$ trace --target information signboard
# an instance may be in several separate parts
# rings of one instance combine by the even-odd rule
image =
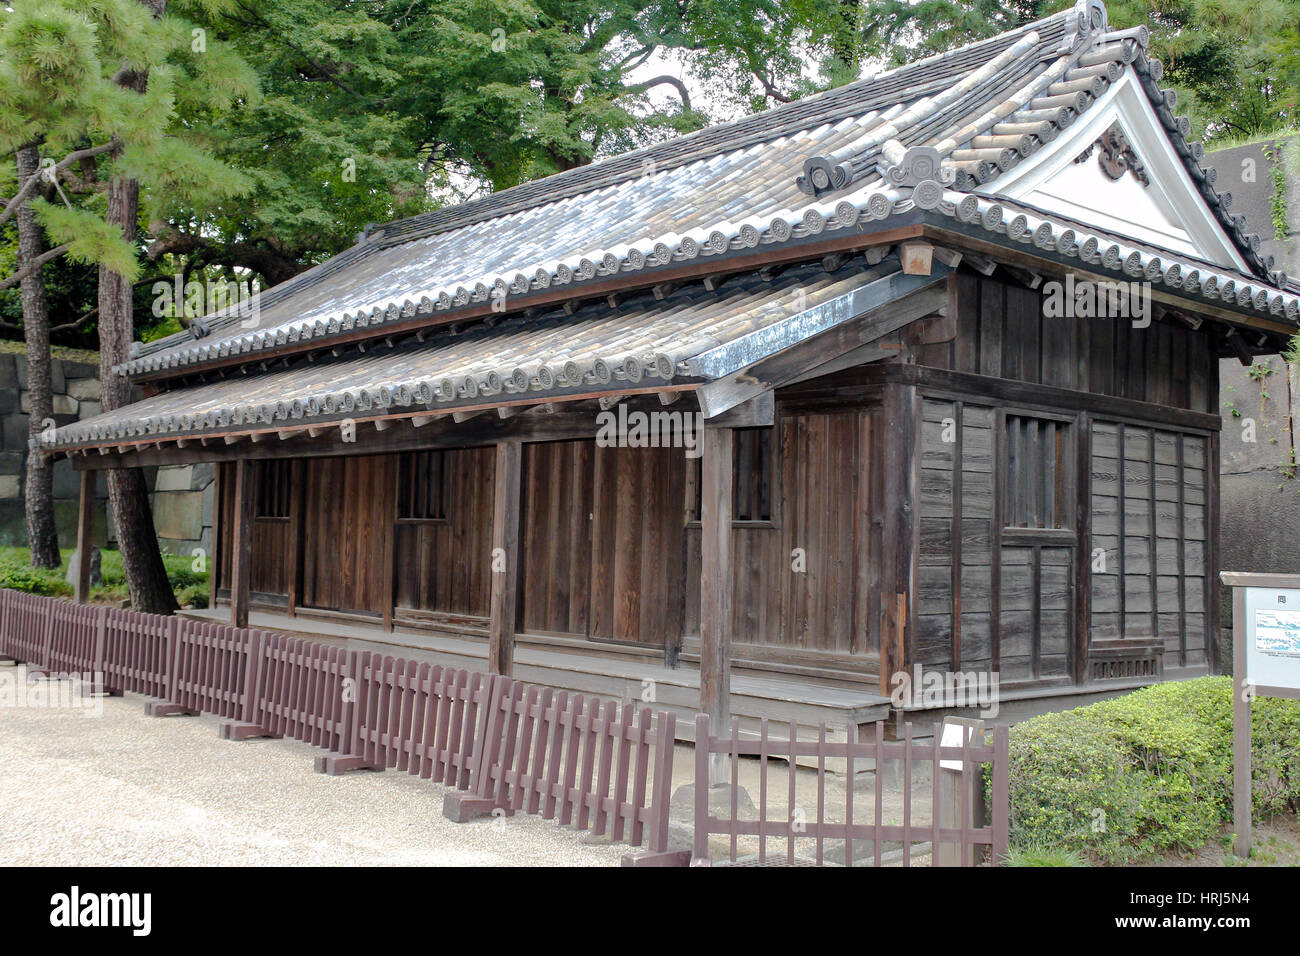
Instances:
[[[1300,698],[1300,575],[1261,574],[1222,572],[1221,581],[1233,588],[1233,737],[1235,854],[1249,856],[1252,840],[1251,700],[1257,696]]]
[[[1246,616],[1246,678],[1255,685],[1300,689],[1300,590],[1263,587],[1245,587],[1244,591]]]

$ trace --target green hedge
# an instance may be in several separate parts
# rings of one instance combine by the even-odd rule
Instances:
[[[1084,853],[1104,862],[1124,862],[1168,851],[1194,851],[1218,837],[1232,817],[1232,726],[1230,677],[1210,677],[1163,684],[1071,711],[1040,716],[1013,727],[1010,736],[1010,833],[1012,846],[1048,847]],[[1300,701],[1259,697],[1253,707],[1254,810],[1257,817],[1300,809]]]

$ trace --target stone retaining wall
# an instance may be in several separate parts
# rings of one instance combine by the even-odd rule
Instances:
[[[30,404],[27,389],[27,363],[24,355],[0,352],[0,545],[26,545],[24,490]],[[156,527],[163,550],[187,555],[196,547],[211,549],[213,467],[209,464],[146,470],[146,479],[155,490],[152,499]],[[100,413],[98,365],[56,358],[51,365],[55,424],[62,426]],[[77,505],[80,485],[79,476],[66,459],[59,459],[54,466],[53,490],[60,547],[69,549],[75,545]],[[96,510],[96,541],[102,545],[111,539],[107,516],[107,487],[101,474],[96,492],[103,505]]]

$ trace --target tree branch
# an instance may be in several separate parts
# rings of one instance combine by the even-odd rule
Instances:
[[[663,85],[668,85],[676,88],[684,109],[688,111],[692,110],[689,92],[685,85],[679,78],[664,74],[624,88],[624,95],[631,95],[644,92],[653,87]]]
[[[14,196],[8,200],[0,200],[0,204],[4,207],[0,214],[0,224],[6,222],[28,198],[45,175],[59,175],[74,163],[120,148],[121,141],[115,136],[110,142],[97,146],[71,152],[50,170],[42,169],[28,179]]]
[[[68,251],[70,244],[66,243],[51,249],[32,259],[23,267],[0,282],[0,290],[5,289],[19,282],[28,276],[40,270],[44,264],[60,257]]]

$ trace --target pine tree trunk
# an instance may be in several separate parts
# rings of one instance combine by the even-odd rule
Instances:
[[[108,469],[107,474],[108,493],[132,607],[141,612],[168,614],[177,609],[174,594],[168,582],[155,531],[146,483],[141,469]],[[102,265],[99,270],[98,302],[99,312],[101,402],[105,412],[130,404],[133,396],[130,380],[114,373],[111,368],[128,360],[133,333],[132,288],[124,276]],[[138,207],[138,182],[116,175],[109,183],[106,221],[119,225],[128,241],[135,238]]]
[[[49,312],[42,271],[38,269],[21,280],[20,291],[27,359],[27,387],[30,437],[36,438],[53,419],[53,403],[49,324]],[[25,494],[26,524],[31,566],[41,568],[56,568],[61,564],[53,504],[53,466],[50,457],[30,449],[27,456]],[[25,202],[15,213],[18,236],[17,268],[21,269],[44,251],[42,230],[29,204]],[[17,167],[20,185],[39,171],[39,154],[34,146],[17,151]]]

